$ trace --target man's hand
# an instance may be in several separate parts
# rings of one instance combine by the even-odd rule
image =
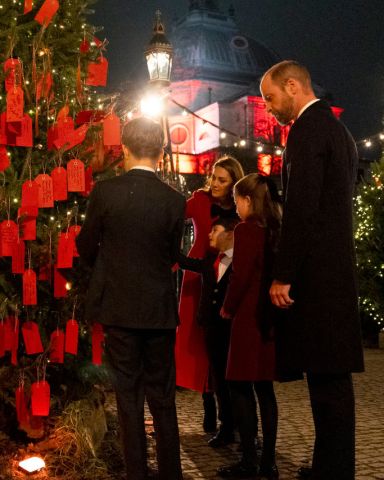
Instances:
[[[291,286],[290,284],[285,284],[276,280],[274,280],[269,291],[272,303],[277,307],[286,309],[290,307],[294,302],[294,300],[290,298],[289,293]]]
[[[223,308],[221,308],[220,312],[220,316],[225,319],[231,319],[232,317],[231,315],[226,312],[225,312]]]

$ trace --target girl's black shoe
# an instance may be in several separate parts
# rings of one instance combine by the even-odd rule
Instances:
[[[260,469],[258,473],[258,479],[263,480],[277,480],[279,477],[279,473],[276,465],[273,466],[268,468],[260,468]]]

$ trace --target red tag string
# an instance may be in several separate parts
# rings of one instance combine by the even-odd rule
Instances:
[[[77,305],[77,301],[78,297],[76,296],[74,300],[74,304],[73,308],[72,319],[73,319],[77,318],[75,316],[76,307]]]
[[[31,270],[31,250],[29,247],[28,252],[28,260],[29,270]]]
[[[25,382],[25,374],[24,369],[20,369],[19,376],[19,382],[18,380],[19,387],[24,388]]]
[[[11,200],[9,196],[8,198],[8,202],[7,199],[5,201],[7,214],[8,220],[8,224],[7,224],[9,227],[10,223],[11,206]]]

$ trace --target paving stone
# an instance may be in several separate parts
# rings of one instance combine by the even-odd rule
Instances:
[[[384,414],[383,389],[384,381],[384,350],[365,350],[366,370],[364,374],[354,375],[354,380],[356,399],[356,439],[357,467],[356,480],[384,480],[384,430],[383,426]],[[314,439],[314,429],[307,387],[305,381],[280,384],[276,383],[275,387],[279,410],[279,423],[277,443],[277,462],[280,473],[280,480],[292,480],[296,478],[297,469],[304,464],[310,464]],[[211,449],[206,442],[211,437],[202,431],[202,422],[203,414],[201,394],[181,389],[177,394],[177,403],[182,452],[183,469],[191,479],[218,480],[215,469],[221,465],[236,461],[239,457],[236,444],[220,449]]]

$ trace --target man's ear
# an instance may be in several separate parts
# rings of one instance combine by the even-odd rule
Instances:
[[[122,143],[122,147],[125,159],[126,158],[128,158],[130,154],[130,152],[128,148],[129,147],[127,147],[123,144]]]
[[[287,95],[293,96],[297,94],[299,85],[296,79],[290,78],[290,80],[289,78],[284,86],[285,91],[289,94]]]

